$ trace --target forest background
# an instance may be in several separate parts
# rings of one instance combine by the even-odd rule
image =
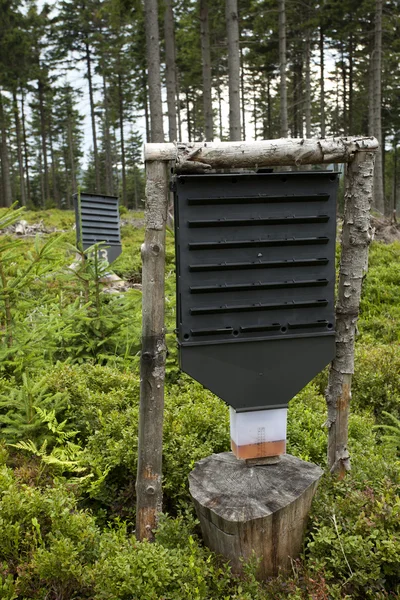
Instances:
[[[400,19],[398,3],[393,0],[328,0],[322,3],[310,0],[242,0],[238,2],[178,0],[143,3],[137,0],[61,0],[55,3],[9,0],[0,0],[0,58],[1,206],[10,206],[13,200],[30,207],[68,207],[79,183],[88,191],[119,195],[123,206],[139,208],[144,196],[142,142],[164,139],[179,140],[271,139],[282,136],[375,135],[382,143],[382,152],[377,161],[378,178],[375,184],[375,210],[389,215],[397,204],[399,184],[397,150],[400,133]],[[146,58],[146,30],[154,31]],[[147,59],[152,65],[149,78]],[[163,97],[158,106],[157,94]]]

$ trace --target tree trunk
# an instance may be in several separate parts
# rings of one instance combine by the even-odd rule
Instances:
[[[164,313],[165,261],[165,238],[168,200],[168,162],[155,161],[146,163],[147,182],[146,187],[146,224],[145,239],[142,248],[142,261],[143,265],[142,280],[142,332],[140,403],[138,441],[138,462],[136,488],[137,498],[136,537],[140,540],[146,539],[153,540],[158,517],[162,509],[162,493],[161,480],[165,363],[166,355]]]
[[[45,196],[45,186],[43,172],[42,151],[41,146],[39,149],[39,177],[40,181],[41,197],[41,202],[40,204],[43,209],[44,207],[44,203],[43,203]]]
[[[219,75],[219,71],[218,74],[217,92],[218,104],[218,113],[219,133],[219,137],[221,142],[223,139],[223,129],[222,108],[222,100],[221,85],[221,81]]]
[[[180,96],[179,87],[179,83],[177,83],[176,97],[177,111],[178,132],[178,140],[182,140],[182,129],[181,108]],[[177,82],[179,82],[179,78],[177,78]]]
[[[53,187],[52,185],[53,198],[55,205],[60,209],[60,201],[58,185],[57,178],[57,173],[55,157],[53,144],[52,127],[51,121],[49,124],[49,143],[50,147],[51,165],[52,179]]]
[[[66,185],[66,203],[65,208],[70,209],[70,200],[71,194],[75,193],[74,187],[71,191],[71,182],[73,186],[74,171],[72,169],[69,173],[68,168],[68,163],[70,160],[70,153],[69,130],[69,116],[68,114],[67,133],[63,132],[63,144],[64,166],[64,173]]]
[[[69,156],[70,168],[72,187],[72,194],[77,193],[77,188],[75,168],[75,156],[73,140],[72,124],[71,119],[71,115],[69,111],[68,116],[67,130],[68,142],[68,152]],[[67,194],[67,206],[69,206],[70,200],[69,196]]]
[[[98,194],[101,192],[100,173],[100,167],[98,151],[96,130],[95,111],[93,88],[92,73],[92,68],[90,50],[88,42],[86,40],[85,44],[86,52],[86,59],[87,73],[89,92],[90,109],[91,117],[92,138],[93,144],[94,165],[95,171],[95,190]]]
[[[340,43],[341,53],[341,72],[342,76],[343,94],[343,132],[346,136],[348,133],[347,110],[347,72],[344,54],[344,45],[342,39]]]
[[[26,196],[24,174],[24,170],[22,150],[21,135],[21,129],[18,106],[17,95],[15,91],[13,93],[13,106],[15,129],[17,145],[17,152],[19,175],[20,184],[21,204],[22,206],[26,206]]]
[[[285,138],[288,137],[288,125],[287,102],[286,64],[286,23],[285,0],[278,0],[279,12],[279,52],[280,74],[280,121],[281,137]]]
[[[26,179],[27,203],[31,202],[30,178],[29,173],[29,156],[27,140],[25,120],[24,94],[25,92],[21,91],[21,111],[22,127],[22,131],[24,150],[24,155],[25,167]]]
[[[397,140],[395,137],[394,142],[394,155],[393,178],[393,198],[392,209],[393,213],[392,220],[397,223],[397,216],[396,218],[397,210]]]
[[[148,96],[147,75],[145,69],[143,72],[143,78],[142,82],[143,86],[144,102],[144,106],[146,134],[146,141],[148,144],[151,140],[150,117],[149,113],[148,100]]]
[[[354,35],[350,34],[349,41],[349,51],[348,55],[349,65],[349,86],[348,109],[348,131],[351,136],[353,133],[353,87],[354,73],[353,64],[354,60],[353,55],[353,36]]]
[[[49,175],[48,168],[47,145],[47,127],[45,110],[44,103],[44,84],[41,78],[39,78],[38,83],[39,107],[40,126],[43,162],[43,170],[44,192],[44,196],[42,199],[42,203],[45,207],[46,201],[50,200]]]
[[[268,74],[267,81],[267,107],[268,129],[268,139],[272,139],[272,109],[271,105],[272,101],[271,94],[271,79],[269,75]]]
[[[310,32],[308,29],[306,33],[305,56],[305,118],[305,122],[306,138],[311,138],[311,72],[311,67],[310,69],[311,56]]]
[[[327,425],[329,430],[328,447],[328,465],[331,472],[337,474],[341,479],[350,467],[350,456],[347,448],[348,434],[348,421],[351,393],[351,381],[354,370],[354,346],[360,302],[362,283],[368,267],[368,247],[371,239],[370,232],[370,201],[373,189],[374,153],[357,153],[353,161],[347,166],[344,218],[342,233],[342,247],[339,278],[338,296],[336,306],[336,356],[331,365],[326,398],[328,409]]]
[[[191,118],[189,94],[187,91],[185,95],[186,97],[186,102],[187,122],[187,129],[188,141],[191,142],[192,140]]]
[[[382,61],[382,0],[376,0],[375,7],[375,22],[374,41],[373,64],[373,134],[377,139],[380,144],[380,148],[377,153],[375,165],[374,194],[374,209],[384,214],[385,210],[384,193],[382,156],[383,152],[382,141],[381,110],[381,83]]]
[[[256,141],[258,137],[258,133],[257,129],[258,127],[257,110],[257,96],[255,80],[254,75],[252,79],[253,87],[253,111],[254,131],[254,138]]]
[[[123,205],[127,207],[127,192],[126,169],[126,155],[125,150],[124,127],[124,116],[123,93],[122,78],[120,72],[118,75],[119,107],[119,113],[120,135],[121,166],[122,170],[122,201]]]
[[[270,577],[293,571],[293,562],[300,554],[304,544],[304,536],[313,497],[324,471],[318,466],[287,454],[283,455],[277,464],[249,468],[245,460],[238,460],[232,453],[224,452],[206,457],[196,463],[194,470],[189,475],[189,487],[206,546],[229,562],[233,573],[245,575],[247,562],[251,560],[256,567],[254,573],[256,578],[262,581]],[[291,596],[278,594],[279,600]]]
[[[166,86],[168,113],[169,135],[169,141],[177,141],[177,125],[176,102],[177,89],[176,76],[176,53],[175,42],[174,19],[172,4],[172,0],[164,0],[165,7],[164,18],[165,55],[166,69]]]
[[[10,207],[12,203],[12,194],[10,172],[9,150],[8,145],[6,120],[4,111],[2,95],[0,90],[0,118],[1,140],[1,156],[2,178],[3,198],[0,206]]]
[[[226,0],[226,23],[228,46],[228,67],[229,81],[228,85],[229,89],[229,128],[231,141],[241,141],[241,135],[240,100],[240,63],[239,40],[238,12],[237,7],[237,0]]]
[[[105,76],[103,73],[103,96],[104,118],[103,126],[104,130],[105,159],[105,195],[113,195],[114,191],[113,187],[113,172],[112,155],[110,134],[109,111],[109,104],[108,91]]]
[[[240,82],[241,104],[241,110],[242,132],[242,139],[245,140],[246,138],[245,109],[245,74],[244,65],[243,52],[241,47],[240,50]]]
[[[158,18],[158,5],[157,0],[146,0],[144,5],[145,9],[146,50],[150,108],[151,142],[164,142],[163,119],[163,115],[161,91],[160,56]]]
[[[203,105],[205,129],[205,141],[213,141],[213,120],[212,97],[212,80],[211,63],[210,40],[208,9],[208,0],[200,0],[200,20],[201,42],[202,66],[203,92]]]
[[[320,29],[319,45],[320,59],[320,121],[321,137],[324,138],[325,136],[325,90],[324,83],[325,79],[324,70],[324,34],[321,26]]]
[[[373,135],[374,127],[374,45],[372,39],[370,46],[369,66],[368,71],[368,135]]]
[[[293,74],[292,97],[292,110],[291,119],[290,119],[292,123],[291,130],[292,137],[299,137],[297,126],[298,122],[298,114],[297,116],[298,108],[298,97],[297,93],[298,89],[298,82],[296,65],[293,65]]]

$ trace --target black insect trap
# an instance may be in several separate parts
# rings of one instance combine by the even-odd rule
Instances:
[[[121,254],[122,250],[120,232],[120,223],[118,203],[118,197],[86,193],[74,194],[74,200],[76,223],[77,243],[82,245],[84,250],[97,243],[103,242],[106,245],[99,250],[100,257],[111,263]]]
[[[306,172],[180,175],[175,180],[175,210],[177,277],[177,330],[181,368],[230,405],[232,449],[237,458],[248,459],[285,454],[287,410],[289,400],[332,360],[335,354],[334,309],[336,214],[336,199],[339,175],[331,171],[308,171]]]

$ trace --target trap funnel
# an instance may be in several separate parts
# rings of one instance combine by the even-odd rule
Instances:
[[[336,212],[338,173],[330,171],[308,171],[303,172],[187,175],[177,176],[174,182],[177,274],[177,333],[181,368],[225,401],[238,412],[286,407],[290,399],[333,359],[335,351],[334,311]]]

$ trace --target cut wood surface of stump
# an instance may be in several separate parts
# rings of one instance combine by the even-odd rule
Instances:
[[[297,558],[302,548],[305,528],[312,500],[323,471],[320,467],[289,455],[283,455],[278,463],[253,467],[246,465],[245,461],[237,460],[230,451],[219,454],[214,454],[198,462],[189,476],[190,492],[192,496],[200,523],[205,544],[213,551],[229,559],[234,572],[242,572],[243,560],[248,561],[254,554],[260,560],[257,575],[260,580],[291,568],[291,559]]]

